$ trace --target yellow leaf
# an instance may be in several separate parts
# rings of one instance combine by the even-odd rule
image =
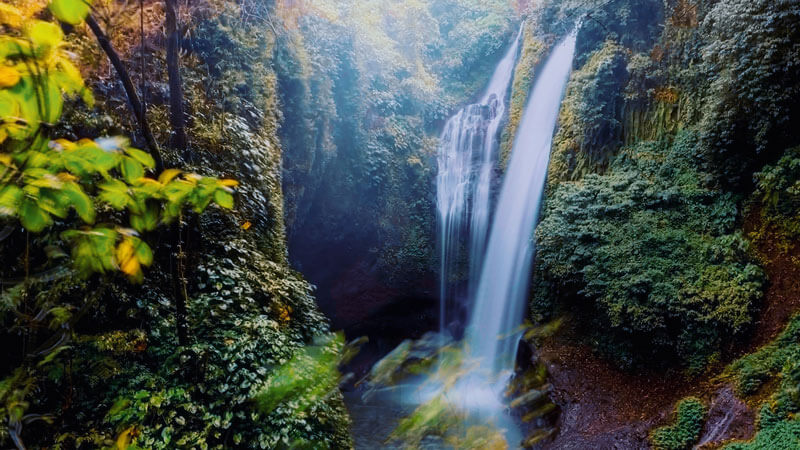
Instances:
[[[286,305],[282,305],[278,307],[279,309],[279,317],[282,322],[288,322],[290,319],[290,314],[292,313],[292,309],[290,306]]]
[[[67,172],[62,172],[57,174],[57,178],[61,180],[62,181],[73,181],[77,180],[77,177]]]
[[[144,185],[148,185],[160,187],[163,187],[163,184],[160,182],[148,177],[141,177],[136,180],[136,183],[143,186]]]
[[[15,69],[11,67],[4,66],[0,66],[0,88],[6,88],[15,86],[19,82],[20,78],[19,72]]]
[[[235,180],[231,179],[222,179],[224,180],[219,180],[219,184],[222,186],[229,187],[235,187],[239,185],[239,182]]]
[[[0,3],[0,24],[8,25],[15,28],[21,26],[23,17],[20,11],[12,6],[4,3]]]
[[[78,147],[75,143],[65,139],[60,138],[50,142],[50,148],[51,148],[57,151],[73,150]]]
[[[123,431],[118,437],[116,443],[117,450],[127,450],[131,443],[133,439],[139,435],[139,432],[134,427],[130,427]]]
[[[166,184],[173,179],[183,171],[176,169],[166,169],[159,175],[158,180],[161,184]]]
[[[139,262],[135,257],[135,249],[130,239],[124,239],[117,248],[116,254],[116,258],[121,271],[130,276],[136,276],[140,271],[140,266]]]
[[[130,258],[123,264],[122,264],[120,268],[122,272],[134,278],[138,278],[141,273],[141,266],[137,258]]]
[[[244,230],[248,230],[252,225],[250,221],[245,221],[241,226],[242,229]]]

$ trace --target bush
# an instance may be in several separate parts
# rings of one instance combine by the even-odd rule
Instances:
[[[766,386],[776,386],[770,396],[769,401],[762,404],[758,422],[758,433],[752,441],[747,443],[734,443],[724,448],[731,450],[792,449],[800,447],[800,422],[797,418],[797,414],[800,410],[800,316],[795,316],[780,336],[770,343],[757,351],[738,360],[728,367],[727,373],[735,378],[738,392],[746,396],[755,394]],[[770,383],[775,379],[777,383]]]
[[[789,245],[800,236],[800,147],[796,147],[786,151],[784,155],[776,164],[765,167],[753,175],[756,186],[755,196],[763,206],[761,211],[765,226],[777,228]]]
[[[704,18],[701,26],[708,42],[702,51],[703,61],[711,84],[708,92],[704,96],[706,100],[703,123],[704,141],[709,150],[710,162],[724,183],[735,185],[749,180],[745,179],[763,158],[765,153],[777,151],[798,144],[798,135],[792,131],[800,110],[796,100],[800,94],[800,65],[794,63],[800,59],[800,48],[796,44],[800,38],[800,29],[796,25],[800,19],[800,2],[796,0],[726,0],[717,2]]]
[[[694,397],[687,397],[679,402],[675,411],[675,423],[656,429],[650,435],[651,442],[656,450],[690,450],[700,437],[705,421],[707,410],[702,401]]]
[[[549,285],[549,292],[573,293],[616,349],[635,347],[637,356],[665,358],[670,353],[699,369],[723,341],[744,331],[752,319],[757,301],[761,299],[764,280],[763,270],[751,262],[747,242],[735,228],[737,209],[733,196],[702,186],[704,174],[693,169],[696,140],[693,134],[686,133],[679,136],[673,145],[646,143],[627,149],[612,162],[606,175],[589,174],[579,182],[564,182],[555,187],[547,202],[542,221],[537,229],[539,286]],[[535,310],[543,310],[547,305],[534,305]]]

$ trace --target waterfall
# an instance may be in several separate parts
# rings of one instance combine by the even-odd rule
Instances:
[[[506,110],[506,98],[518,51],[522,28],[515,40],[497,67],[483,96],[479,102],[464,107],[448,120],[441,136],[438,152],[437,199],[440,231],[440,329],[444,336],[448,323],[449,306],[456,301],[456,294],[450,287],[449,277],[457,270],[458,262],[467,259],[470,265],[470,280],[477,280],[485,247],[490,207],[490,193],[491,175],[495,160],[494,153],[498,129]],[[465,255],[462,241],[468,229],[469,239]],[[474,291],[474,284],[469,290]]]
[[[537,222],[546,176],[553,136],[561,101],[571,68],[575,47],[576,31],[556,46],[539,74],[525,110],[515,139],[511,157],[503,182],[496,209],[466,334],[466,342],[470,355],[478,359],[483,370],[495,375],[513,371],[519,334],[516,330],[522,323],[530,277],[534,248],[532,233]]]

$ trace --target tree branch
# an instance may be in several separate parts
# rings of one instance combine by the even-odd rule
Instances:
[[[164,170],[164,165],[158,145],[154,138],[145,115],[143,106],[136,92],[128,72],[122,62],[118,54],[114,49],[109,39],[92,16],[88,15],[86,18],[86,22],[96,37],[101,47],[107,55],[111,63],[114,67],[121,81],[129,101],[128,102],[139,125],[143,136],[156,163],[156,171],[160,172]]]
[[[187,139],[185,129],[185,122],[183,104],[183,95],[180,71],[179,54],[179,35],[177,23],[177,9],[175,4],[175,0],[165,0],[166,11],[165,24],[167,39],[167,55],[166,53],[170,99],[170,121],[173,133],[171,141],[171,145],[180,151],[185,152],[187,144]]]

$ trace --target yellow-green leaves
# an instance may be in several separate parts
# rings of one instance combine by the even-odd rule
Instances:
[[[20,11],[12,6],[5,3],[0,3],[0,24],[5,25],[12,27],[18,27],[22,25],[23,16]]]
[[[141,265],[148,266],[152,263],[153,257],[152,252],[147,244],[133,234],[129,233],[122,238],[122,240],[116,249],[116,261],[121,271],[134,281],[141,281],[142,277]]]
[[[93,229],[81,230],[70,230],[61,234],[63,238],[71,242],[73,263],[81,274],[86,275],[97,272],[101,273],[119,270],[128,276],[131,281],[139,282],[143,279],[142,267],[151,265],[153,261],[152,249],[140,238],[134,230],[123,228],[98,227]]]
[[[214,192],[214,201],[221,207],[229,209],[233,208],[234,200],[232,194],[223,190],[219,189]]]
[[[143,151],[133,148],[127,147],[125,151],[131,158],[147,168],[151,169],[155,167],[155,163],[153,157],[149,154]]]
[[[131,147],[128,138],[108,137],[94,140],[84,139],[75,142],[64,139],[51,140],[42,124],[55,124],[61,119],[65,96],[80,95],[90,105],[93,100],[79,72],[63,48],[63,32],[57,23],[28,19],[12,6],[0,4],[0,31],[17,28],[14,32],[0,35],[0,217],[16,219],[29,232],[42,232],[58,221],[60,227],[81,227],[61,233],[61,237],[72,245],[72,260],[77,270],[84,275],[100,272],[121,271],[134,281],[142,280],[142,268],[153,263],[152,251],[139,235],[175,220],[187,206],[200,213],[213,202],[224,208],[233,208],[235,182],[185,173],[176,169],[165,170],[157,179],[146,176],[156,165],[150,153]],[[49,8],[59,20],[72,24],[80,23],[89,11],[90,3],[83,0],[52,0]],[[92,228],[98,214],[111,210],[125,212],[129,222],[123,226],[105,225]],[[116,215],[107,215],[104,219],[113,221]]]
[[[72,246],[72,261],[74,266],[80,274],[86,276],[92,273],[102,273],[116,270],[117,266],[115,257],[116,251],[116,242],[118,238],[118,231],[104,226],[86,230],[70,230],[62,233],[62,238],[70,242]]]
[[[41,208],[39,206],[35,200],[28,198],[24,198],[18,210],[18,214],[20,221],[25,228],[33,232],[39,232],[52,223],[50,215]]]
[[[0,216],[15,216],[23,196],[23,190],[14,185],[7,185],[0,188]]]
[[[63,33],[60,27],[55,23],[36,20],[29,24],[25,30],[25,34],[32,45],[32,49],[36,57],[45,59],[63,42]]]
[[[75,25],[83,21],[88,14],[90,10],[91,3],[84,0],[53,0],[48,7],[55,17],[64,22]]]
[[[5,88],[12,87],[18,83],[20,79],[20,75],[18,71],[13,67],[4,66],[0,66],[0,88]],[[10,102],[6,107],[11,107]]]
[[[78,69],[70,62],[67,53],[62,49],[63,34],[59,26],[54,23],[36,20],[24,24],[23,37],[0,36],[0,105],[0,144],[9,138],[23,141],[35,136],[42,123],[54,123],[58,121],[62,112],[64,95],[81,95],[88,104],[93,100],[85,88]]]

